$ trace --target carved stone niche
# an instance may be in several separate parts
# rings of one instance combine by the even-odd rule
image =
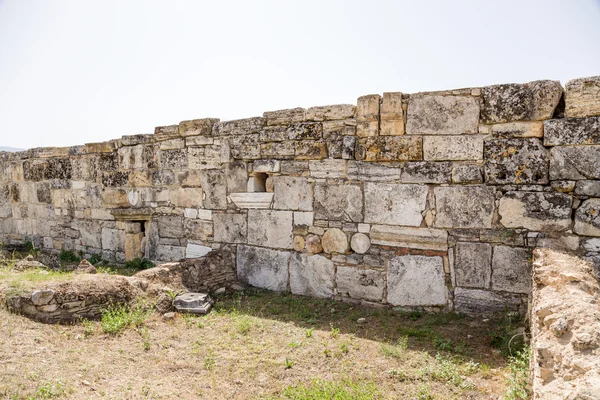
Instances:
[[[123,230],[125,239],[124,247],[125,253],[125,260],[128,261],[138,258],[144,258],[147,253],[148,242],[146,239],[146,232],[153,215],[152,209],[148,208],[127,208],[123,209],[115,209],[111,211],[117,222],[117,229]]]

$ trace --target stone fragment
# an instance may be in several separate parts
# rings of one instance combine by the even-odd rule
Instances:
[[[258,117],[254,117],[252,118],[243,119],[228,121],[222,121],[215,124],[213,128],[213,133],[220,136],[229,135],[236,135],[236,136],[249,134],[256,133],[264,126],[265,122],[264,118]]]
[[[185,312],[193,314],[198,314],[202,315],[207,314],[210,310],[213,304],[213,300],[208,294],[204,293],[185,293],[175,297],[173,301],[173,306],[180,312]]]
[[[351,298],[378,302],[382,301],[384,288],[385,287],[384,276],[382,272],[369,269],[361,269],[353,267],[343,266],[337,266],[336,280],[337,292],[339,295],[346,296]]]
[[[211,136],[212,134],[213,125],[220,121],[219,119],[213,118],[202,118],[204,119],[199,119],[183,121],[180,122],[178,131],[180,136],[184,137],[195,136]]]
[[[529,293],[531,286],[531,270],[530,253],[528,249],[505,246],[494,246],[492,262],[492,289],[495,290],[517,293]]]
[[[362,221],[363,215],[363,200],[361,187],[358,185],[346,184],[348,185],[333,185],[317,184],[314,190],[314,211],[316,219],[333,220],[338,221],[357,222]]]
[[[495,201],[495,197],[493,189],[483,186],[467,186],[465,187],[438,187],[434,188],[436,211],[436,219],[433,227],[440,228],[491,228]]]
[[[32,293],[31,298],[32,303],[37,306],[40,306],[48,304],[53,298],[55,294],[55,291],[51,289],[43,289],[41,290],[37,290]]]
[[[453,136],[425,137],[423,140],[423,151],[425,160],[441,161],[446,160],[454,161],[465,160],[482,160],[483,156],[484,136],[474,135],[466,136]]]
[[[590,198],[592,199],[585,200],[577,210],[575,216],[575,222],[573,230],[574,233],[585,236],[593,236],[600,237],[600,199],[596,198]]]
[[[465,184],[469,184],[483,183],[483,177],[481,169],[481,166],[474,164],[458,164],[453,166],[452,171],[452,183]]]
[[[219,170],[203,170],[200,174],[200,183],[205,195],[204,204],[203,202],[204,208],[213,209],[227,209],[227,184],[225,174]]]
[[[320,237],[318,235],[314,234],[310,234],[306,236],[305,241],[305,247],[309,254],[317,254],[322,252],[323,250]]]
[[[198,244],[188,243],[185,252],[185,258],[197,258],[205,256],[207,254],[212,251],[212,247],[203,246]]]
[[[594,238],[590,239],[588,239],[583,243],[583,247],[588,251],[591,252],[600,252],[600,238]]]
[[[214,232],[214,241],[224,243],[246,243],[247,239],[247,231],[248,231],[246,215],[244,214],[218,213],[213,214]]]
[[[500,199],[499,206],[499,214],[501,218],[500,222],[507,228],[523,228],[535,231],[560,231],[569,229],[571,225],[571,211],[572,197],[566,194],[549,192],[530,192],[519,191],[515,192],[508,192]]]
[[[450,183],[451,177],[451,168],[452,164],[449,162],[437,162],[424,161],[420,162],[407,162],[402,170],[401,181],[405,183],[434,183],[439,184],[446,183]]]
[[[550,180],[560,180],[564,179],[571,180],[600,179],[600,164],[598,161],[600,158],[600,146],[561,146],[557,147],[553,147],[550,152]]]
[[[491,280],[491,270],[492,248],[490,244],[486,243],[480,243],[458,242],[456,246],[454,266],[455,286],[463,287],[482,288],[482,289],[489,288]]]
[[[288,267],[290,259],[290,253],[286,251],[280,251],[259,247],[240,245],[237,252],[237,275],[239,280],[243,283],[269,290],[282,292],[287,290],[288,280]]]
[[[421,137],[393,136],[381,136],[379,137],[371,137],[359,140],[357,152],[357,158],[366,161],[418,161],[423,159],[423,141]]]
[[[256,173],[267,173],[280,172],[281,166],[281,160],[256,160],[253,164],[253,171]]]
[[[551,186],[554,190],[558,192],[565,193],[573,192],[575,188],[576,182],[577,181],[551,181]]]
[[[338,253],[345,254],[348,250],[348,240],[346,235],[341,229],[335,228],[329,228],[322,237],[321,244],[324,252],[328,254],[334,253]]]
[[[344,159],[348,159],[352,160],[355,158],[356,138],[355,136],[343,136],[342,141],[341,157]]]
[[[318,255],[309,255],[302,253],[293,253],[290,260],[290,287],[293,294],[308,296],[327,298],[332,297],[334,293],[335,267],[333,262],[324,256]]]
[[[518,311],[521,302],[518,296],[495,293],[488,290],[460,288],[455,288],[454,293],[454,305],[457,312],[475,316],[479,316],[488,314],[505,313],[508,311]]]
[[[565,115],[570,118],[577,117],[597,116],[600,115],[600,75],[594,77],[580,78],[568,81],[565,86]]]
[[[380,128],[381,130],[380,135],[385,136],[395,136],[404,135],[405,131],[404,122],[404,114],[402,106],[402,93],[398,92],[389,92],[383,94],[380,116],[381,117]]]
[[[356,106],[349,104],[342,104],[338,105],[319,106],[308,108],[306,111],[306,119],[314,121],[342,120],[354,117]]]
[[[557,119],[544,121],[544,146],[571,145],[581,145],[600,144],[600,117],[590,117],[586,118],[571,118]]]
[[[548,119],[552,117],[555,109],[562,95],[562,88],[559,81],[538,81],[522,84],[506,84],[490,86],[482,88],[482,95],[483,101],[481,109],[481,121],[486,124],[516,121],[535,121]]]
[[[493,139],[485,142],[484,146],[485,170],[486,182],[493,184],[548,184],[548,162],[547,151],[542,145],[539,139]]]
[[[356,233],[352,236],[350,244],[351,248],[354,252],[360,254],[365,254],[369,250],[371,243],[369,236],[363,233]]]
[[[289,249],[293,249],[293,238],[292,234],[293,226],[293,213],[290,211],[281,211],[250,209],[248,212],[248,244],[257,245],[267,247]]]
[[[268,126],[277,125],[288,125],[292,123],[300,122],[304,121],[306,112],[304,108],[294,108],[292,109],[287,109],[274,111],[264,112],[263,116]]]
[[[600,181],[594,180],[581,180],[576,182],[574,191],[576,195],[579,195],[595,197],[600,197]]]
[[[304,211],[311,211],[313,207],[313,193],[311,185],[308,182],[307,178],[283,176],[274,176],[274,203],[273,205],[275,209],[295,210]]]
[[[428,190],[426,186],[407,184],[393,184],[366,182],[364,191],[365,195],[365,215],[364,222],[397,225],[420,226],[423,218],[422,214],[425,209]]]
[[[294,225],[297,226],[311,226],[313,223],[314,217],[314,213],[312,212],[294,212]]]
[[[491,125],[491,134],[496,137],[503,138],[526,138],[531,137],[540,138],[544,137],[544,127],[546,122],[537,121],[533,122],[513,122]]]
[[[395,165],[381,164],[359,161],[348,161],[348,178],[351,180],[376,181],[391,181],[400,180],[402,172],[402,168],[401,165]]]
[[[446,251],[448,248],[448,231],[437,229],[406,227],[399,227],[383,225],[372,225],[370,231],[370,236],[373,244],[397,247],[420,249],[425,250]]]
[[[447,289],[445,285],[444,270],[442,257],[435,256],[407,255],[394,257],[390,260],[387,275],[387,302],[393,305],[404,306],[422,306],[445,305],[447,301]]]
[[[473,97],[459,96],[445,96],[422,94],[411,95],[408,104],[406,133],[410,135],[459,135],[467,133],[478,133],[479,111],[479,100]]]
[[[305,242],[304,237],[300,236],[294,236],[293,243],[293,248],[294,250],[299,252],[303,250],[305,246]]]
[[[309,165],[310,175],[315,178],[345,178],[347,175],[347,160],[327,159],[324,160],[313,160],[309,161]]]

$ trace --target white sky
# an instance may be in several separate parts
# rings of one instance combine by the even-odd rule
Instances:
[[[22,147],[63,146],[106,140],[129,134],[153,132],[154,126],[173,124],[186,119],[216,117],[225,120],[257,116],[268,110],[354,102],[359,95],[389,91],[414,92],[546,79],[566,81],[576,77],[600,75],[600,0],[486,0],[392,1],[360,0],[187,1],[167,0],[0,0],[0,146]]]

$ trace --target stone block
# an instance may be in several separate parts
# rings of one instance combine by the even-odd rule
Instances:
[[[254,208],[255,209],[270,209],[273,202],[274,193],[258,192],[249,192],[247,193],[232,193],[229,197],[232,202],[239,208],[246,209]]]
[[[357,158],[366,161],[419,161],[423,159],[423,141],[421,137],[395,136],[382,136],[378,137],[371,137],[359,140]]]
[[[492,262],[492,289],[495,290],[516,293],[528,294],[531,288],[532,277],[530,257],[530,251],[525,248],[520,248],[505,246],[494,246]]]
[[[441,161],[448,160],[452,161],[469,160],[483,160],[484,136],[474,135],[469,135],[465,136],[445,136],[423,137],[423,152],[425,160]]]
[[[434,192],[436,201],[436,218],[434,223],[434,227],[439,228],[491,228],[492,221],[495,202],[495,195],[493,189],[483,186],[468,186],[460,187],[456,186],[454,187],[438,187],[434,188]]]
[[[280,172],[281,166],[281,160],[258,160],[253,163],[253,172],[258,173],[269,173]]]
[[[593,252],[600,252],[600,238],[594,238],[590,239],[587,239],[583,244],[583,246],[586,251]]]
[[[203,246],[198,244],[188,243],[186,247],[185,256],[185,258],[197,258],[202,257],[206,255],[213,250],[212,249],[211,247]]]
[[[508,311],[518,311],[521,301],[518,296],[501,294],[485,290],[476,289],[456,288],[454,292],[454,304],[456,312],[477,316],[489,314],[504,313]]]
[[[367,121],[379,121],[379,116],[381,96],[375,94],[371,95],[362,96],[357,99],[356,118],[358,122]]]
[[[600,197],[600,181],[594,180],[580,180],[582,181],[577,181],[575,185],[574,192],[577,195],[596,197]]]
[[[146,168],[147,166],[145,146],[141,145],[133,146],[122,147],[118,149],[119,160],[119,164],[121,168],[126,169],[135,169]]]
[[[222,121],[215,124],[213,128],[213,134],[220,136],[233,135],[237,136],[250,134],[259,132],[265,125],[265,120],[261,117],[254,117],[252,118],[241,119],[229,121]]]
[[[326,159],[324,160],[312,160],[308,162],[310,174],[313,178],[345,178],[347,175],[347,161],[339,159]]]
[[[352,160],[355,158],[356,138],[355,136],[343,136],[342,140],[341,157],[344,159]]]
[[[186,149],[175,149],[173,150],[166,150],[160,152],[160,166],[163,168],[186,168],[188,165],[188,153]]]
[[[181,149],[185,148],[185,140],[181,138],[177,138],[179,139],[173,139],[162,141],[161,141],[159,146],[160,150],[168,150]]]
[[[180,238],[184,237],[183,218],[179,216],[161,216],[156,218],[158,225],[159,236],[162,238],[164,237],[175,238]]]
[[[364,254],[370,249],[371,243],[369,236],[363,233],[355,233],[352,237],[350,242],[350,246],[353,251],[358,254]]]
[[[295,155],[296,159],[301,160],[315,160],[324,159],[328,156],[327,149],[327,145],[325,142],[317,141],[310,141],[307,140],[303,141],[299,141],[295,142]]]
[[[374,244],[397,247],[439,251],[448,251],[448,235],[446,230],[425,228],[403,227],[399,227],[383,225],[371,225],[370,232],[371,242]]]
[[[186,248],[182,246],[177,246],[160,244],[156,247],[156,251],[155,256],[157,261],[170,262],[175,262],[181,260],[185,258],[185,252]]]
[[[535,121],[548,119],[552,117],[562,95],[562,87],[558,81],[546,81],[538,81],[522,84],[506,84],[490,86],[482,88],[482,95],[483,101],[481,109],[481,121],[486,124],[516,121]]]
[[[592,199],[585,200],[577,210],[575,216],[574,233],[585,236],[593,236],[600,237],[600,199],[596,198],[590,198]]]
[[[575,117],[579,117],[596,116],[600,115],[600,75],[594,77],[580,78],[568,81],[565,86],[565,115],[570,118]]]
[[[266,210],[250,209],[248,212],[248,244],[257,245],[267,247],[289,249],[293,249],[293,238],[292,234],[293,228],[293,215],[292,211],[282,211]]]
[[[455,285],[461,287],[484,288],[489,288],[491,280],[491,272],[492,248],[490,244],[486,243],[480,243],[458,242],[456,245],[454,267]]]
[[[183,137],[198,136],[211,136],[214,124],[218,123],[220,119],[212,118],[202,118],[204,119],[199,119],[183,121],[180,122],[178,128],[179,135]]]
[[[292,253],[290,261],[290,287],[293,294],[308,296],[327,298],[333,297],[334,293],[335,279],[335,267],[333,262],[327,258],[320,255],[308,255],[304,253]]]
[[[343,104],[339,105],[333,105],[312,107],[306,110],[306,119],[314,121],[342,120],[354,117],[356,106],[349,104]]]
[[[214,241],[224,243],[247,243],[247,219],[245,214],[215,213],[213,217],[214,227]]]
[[[373,181],[395,181],[401,179],[402,171],[402,166],[398,165],[378,164],[369,162],[357,161],[348,161],[348,177],[350,180]]]
[[[305,122],[301,123],[296,123],[289,126],[286,131],[287,133],[287,139],[292,140],[317,140],[322,138],[323,129],[321,123],[309,122]]]
[[[249,134],[251,135],[235,136],[230,140],[231,148],[231,156],[235,159],[239,159],[250,160],[257,159],[261,158],[259,140],[259,136],[256,134]]]
[[[334,185],[316,184],[314,191],[314,210],[316,219],[354,222],[358,222],[362,221],[363,215],[363,196],[361,187],[358,185]]]
[[[385,136],[395,136],[404,135],[405,131],[404,120],[404,113],[402,105],[402,93],[398,92],[388,92],[383,94],[380,113],[381,120],[380,125],[380,135]]]
[[[290,260],[290,252],[268,249],[259,247],[239,245],[237,253],[237,258],[236,262],[238,279],[242,282],[253,286],[274,291],[282,292],[287,290],[288,280],[288,267]]]
[[[496,137],[503,138],[526,138],[531,137],[540,138],[544,137],[544,128],[545,122],[537,121],[533,122],[513,122],[491,125],[491,134]]]
[[[102,228],[102,249],[105,250],[118,251],[123,252],[125,244],[125,232],[121,230],[114,229],[108,228]]]
[[[600,144],[600,117],[590,117],[586,118],[571,118],[557,119],[544,121],[544,146],[571,145],[581,145]]]
[[[438,162],[424,161],[422,162],[407,162],[402,170],[401,181],[407,183],[436,183],[434,184],[450,183],[451,179],[451,170],[452,164],[449,162]]]
[[[335,253],[344,254],[349,250],[348,239],[345,233],[341,229],[337,228],[329,228],[324,234],[321,240],[321,244],[324,252],[328,254]]]
[[[304,108],[295,108],[289,109],[264,112],[263,117],[265,121],[267,126],[280,125],[288,125],[292,123],[300,122],[304,121],[306,112]]]
[[[557,147],[553,147],[550,152],[550,165],[549,170],[550,180],[575,180],[600,179],[600,163],[597,161],[600,160],[600,146],[561,146]]]
[[[293,218],[294,220],[294,225],[297,226],[312,226],[314,218],[314,213],[312,212],[294,212]]]
[[[364,191],[365,195],[365,215],[364,222],[395,225],[416,226],[420,226],[423,219],[422,214],[425,210],[428,190],[426,186],[407,184],[395,184],[366,182]]]
[[[411,95],[408,103],[406,133],[410,135],[458,135],[478,132],[479,114],[479,103],[478,99],[474,97],[458,96],[445,96],[422,94]]]
[[[208,241],[212,239],[213,235],[213,222],[204,220],[194,220],[186,219],[184,222],[185,237],[189,239],[195,240]]]
[[[523,228],[535,231],[562,231],[571,228],[571,213],[572,197],[566,194],[551,192],[530,192],[518,191],[516,192],[508,192],[500,199],[499,208],[500,221],[505,228]]]
[[[202,207],[203,192],[201,188],[181,188],[177,189],[169,189],[169,200],[172,205],[176,207],[193,208]]]
[[[452,183],[463,184],[472,184],[483,183],[482,167],[476,164],[455,164],[452,169]]]
[[[336,277],[337,295],[345,296],[356,299],[379,302],[382,302],[385,283],[383,273],[379,271],[345,266],[338,266]]]
[[[547,152],[539,139],[493,139],[485,142],[484,147],[485,166],[484,169],[486,178],[486,182],[493,184],[548,184],[548,172],[549,166]]]
[[[312,211],[313,195],[312,188],[307,179],[306,178],[283,176],[277,176],[273,178],[274,180],[274,208],[279,209],[305,211]]]
[[[144,234],[140,232],[141,233],[129,233],[125,234],[125,246],[124,244],[125,261],[129,261],[138,258],[143,258],[144,253],[141,247],[142,239],[144,238]]]
[[[205,195],[204,203],[203,204],[204,208],[213,209],[227,209],[227,184],[225,174],[219,170],[205,170],[200,172],[200,183]]]
[[[390,260],[387,275],[387,300],[389,304],[400,306],[425,306],[446,305],[448,293],[445,284],[445,277],[442,257],[435,256],[407,255],[394,257]]]

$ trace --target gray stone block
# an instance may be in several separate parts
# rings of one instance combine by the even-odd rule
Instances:
[[[313,191],[311,186],[306,178],[283,176],[277,176],[273,178],[274,182],[274,208],[279,209],[299,211],[311,211],[313,207]]]
[[[290,286],[292,293],[301,295],[328,298],[333,296],[334,292],[335,267],[332,261],[325,257],[318,255],[308,255],[304,253],[296,253],[292,254],[290,261]]]
[[[549,170],[547,150],[543,146],[539,139],[524,139],[514,138],[512,139],[495,139],[486,141],[484,145],[485,170],[486,182],[493,184],[548,184],[548,168]]]
[[[399,184],[377,183],[367,182],[365,185],[365,215],[364,222],[394,225],[416,226],[420,226],[423,219],[422,214],[426,206],[428,188],[425,186],[410,184]]]
[[[237,252],[237,258],[236,262],[238,279],[242,282],[252,286],[280,292],[286,291],[288,284],[288,267],[290,259],[290,252],[268,249],[259,247],[240,245]]]
[[[600,179],[600,150],[600,146],[561,146],[557,147],[553,147],[550,152],[550,163],[549,172],[551,180],[575,180]]]
[[[572,197],[567,194],[552,192],[520,192],[508,192],[500,199],[499,208],[500,221],[505,228],[523,228],[535,231],[562,231],[571,228],[571,213]]]
[[[382,301],[385,284],[384,276],[382,272],[368,269],[361,269],[354,267],[342,266],[338,266],[336,277],[337,295],[346,296],[355,299],[380,302]]]
[[[600,144],[600,117],[591,117],[587,118],[573,118],[557,119],[544,121],[544,146],[571,145],[581,145]]]
[[[585,200],[577,210],[575,216],[574,233],[585,236],[593,236],[600,237],[600,199],[596,198]]]
[[[445,277],[442,257],[436,257],[413,255],[396,256],[390,260],[387,275],[387,302],[393,305],[406,306],[423,306],[446,305],[447,301],[447,289],[445,285]]]
[[[582,180],[576,182],[574,192],[577,195],[589,196],[594,197],[600,197],[600,181],[594,180]]]
[[[493,251],[492,266],[492,289],[500,291],[515,293],[528,293],[531,288],[532,276],[531,272],[530,251],[525,248],[519,248],[504,246],[495,246]]]
[[[436,218],[433,227],[440,228],[491,228],[495,201],[495,197],[493,189],[483,186],[465,186],[463,187],[436,187],[434,190],[436,201]]]
[[[185,293],[175,297],[173,301],[173,306],[180,312],[185,312],[193,314],[198,314],[202,315],[207,314],[210,310],[213,304],[213,300],[208,294],[204,293]]]
[[[248,243],[250,244],[274,248],[293,249],[293,237],[292,233],[293,227],[293,211],[281,211],[254,209],[248,210]]]
[[[434,184],[450,183],[451,179],[451,162],[436,162],[424,161],[422,162],[407,162],[402,169],[401,181],[407,183],[436,183]]]
[[[361,222],[363,218],[363,195],[360,185],[329,185],[319,184],[315,186],[314,199],[314,206],[315,218],[318,219],[353,222]]]
[[[479,289],[456,288],[454,292],[454,306],[456,312],[477,316],[489,314],[505,313],[508,311],[518,311],[522,302],[519,297],[514,295],[501,294]]]
[[[477,133],[479,118],[479,103],[478,99],[474,97],[458,96],[445,96],[421,94],[411,95],[408,103],[406,133],[410,135],[458,135],[468,133]]]
[[[489,288],[491,277],[491,268],[492,248],[490,244],[486,243],[474,243],[460,242],[456,244],[456,256],[454,264],[455,284],[460,287],[483,288]]]
[[[247,217],[245,214],[215,213],[213,214],[214,232],[214,241],[224,243],[247,243]]]
[[[475,161],[483,159],[484,136],[478,135],[466,135],[464,136],[447,136],[425,137],[423,140],[423,152],[425,160],[442,161],[448,160],[451,161]]]

